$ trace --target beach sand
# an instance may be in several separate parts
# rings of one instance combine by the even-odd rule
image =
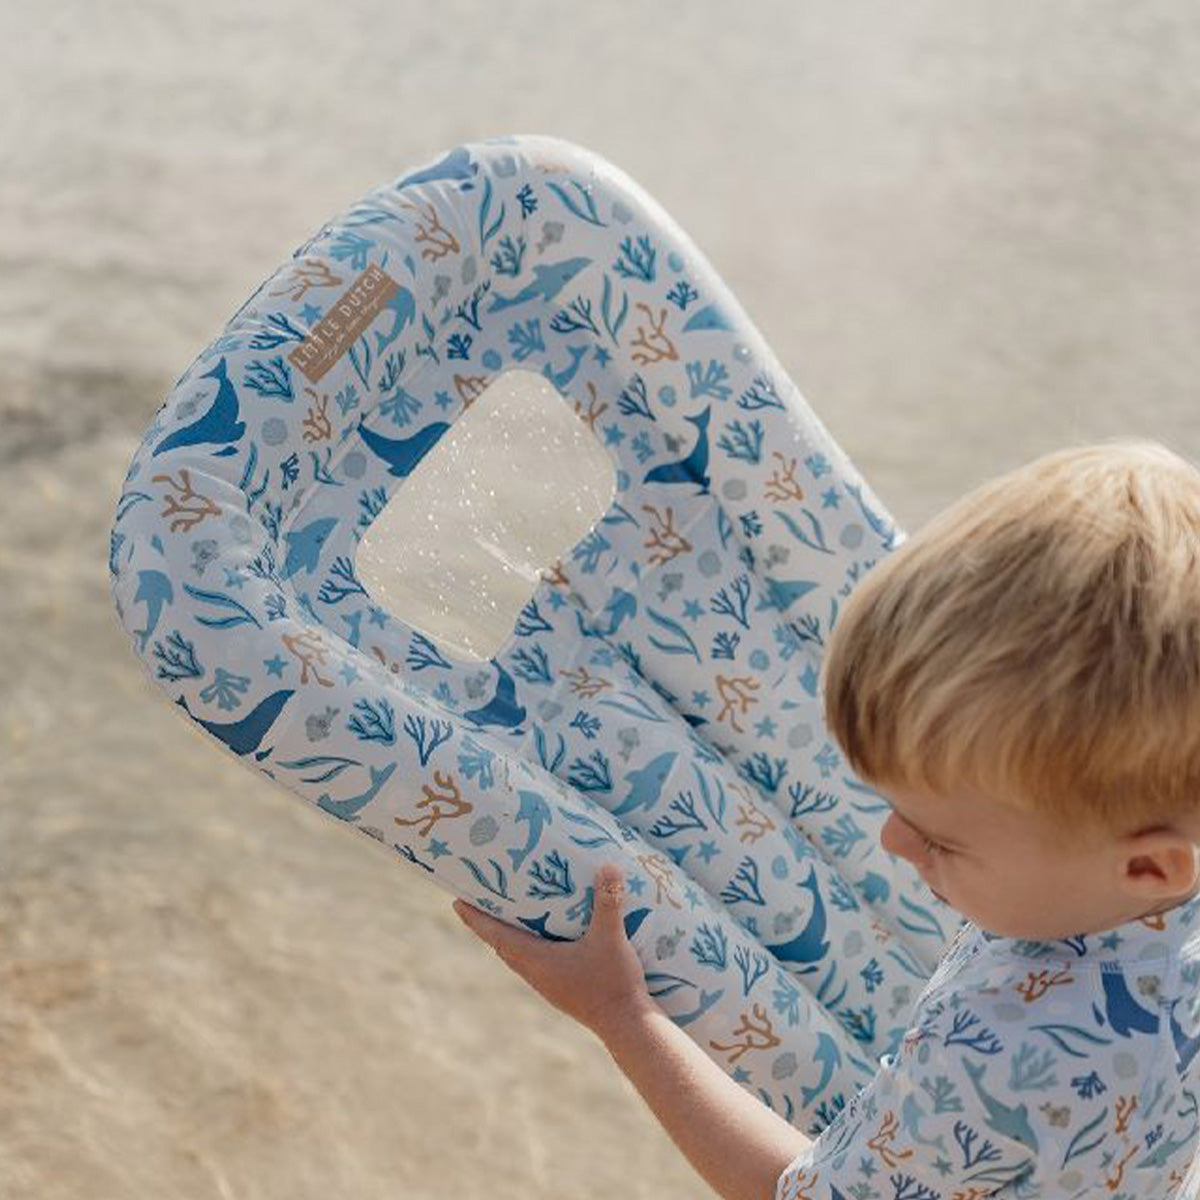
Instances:
[[[673,1200],[710,1194],[594,1038],[546,1005],[455,919],[448,895],[398,859],[224,755],[147,681],[112,613],[106,567],[108,527],[131,452],[171,384],[265,276],[332,215],[378,184],[462,141],[508,132],[554,133],[605,154],[656,197],[710,257],[825,423],[906,529],[985,478],[1055,446],[1120,434],[1146,434],[1200,460],[1197,213],[1200,199],[1200,17],[1190,2],[923,0],[914,3],[569,5],[372,2],[320,5],[61,0],[0,11],[0,1197],[6,1200],[295,1200],[472,1197]],[[568,495],[574,457],[550,465]]]

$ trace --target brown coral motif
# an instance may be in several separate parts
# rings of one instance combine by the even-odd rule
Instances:
[[[422,249],[422,257],[431,261],[438,260],[450,253],[460,253],[460,246],[455,236],[441,224],[435,206],[431,203],[427,203],[423,218],[427,225],[418,220],[415,242],[428,244]],[[405,200],[400,206],[418,212],[417,206]]]
[[[771,1020],[763,1006],[756,1002],[753,1006],[754,1017],[758,1020],[753,1021],[743,1012],[740,1016],[740,1023],[731,1035],[736,1039],[738,1035],[745,1034],[744,1038],[727,1045],[710,1040],[709,1046],[721,1051],[733,1050],[728,1062],[736,1062],[743,1054],[752,1049],[769,1049],[780,1044],[781,1039],[774,1033]]]
[[[601,691],[612,686],[610,681],[602,678],[589,676],[586,666],[580,666],[577,671],[563,670],[559,673],[571,680],[571,689],[575,694],[589,698],[595,696]]]
[[[737,723],[737,714],[734,710],[734,704],[740,705],[739,711],[745,714],[750,704],[758,702],[757,698],[750,696],[748,692],[759,689],[761,683],[752,676],[728,677],[718,674],[716,678],[717,689],[725,706],[717,715],[717,720],[721,721],[728,715],[732,729],[738,732],[744,732],[743,727]]]
[[[657,526],[651,533],[650,539],[643,543],[644,548],[654,550],[649,559],[650,564],[660,565],[693,548],[691,543],[678,532],[674,525],[673,509],[669,506],[665,508],[665,518],[653,505],[642,505],[643,510],[650,513]]]
[[[424,827],[418,829],[419,836],[426,837],[439,820],[448,817],[454,819],[472,811],[473,805],[461,797],[458,786],[450,772],[444,773],[434,770],[435,788],[427,784],[421,785],[426,798],[417,802],[416,807],[420,809],[432,805],[431,809],[419,818],[408,819],[394,817],[395,824],[403,826],[415,825]]]
[[[320,634],[314,631],[307,631],[297,635],[284,634],[282,639],[287,648],[301,663],[302,671],[300,681],[302,685],[308,682],[309,671],[321,686],[330,687],[334,686],[333,681],[321,677],[316,664],[325,665],[329,650],[322,642]]]
[[[167,505],[159,516],[166,517],[176,516],[169,526],[171,533],[190,530],[208,516],[220,514],[220,507],[208,497],[192,489],[188,468],[180,468],[178,484],[170,474],[152,476],[152,482],[166,482],[169,489],[179,493],[178,497],[163,494]]]
[[[1015,986],[1018,993],[1022,995],[1027,1003],[1034,1002],[1042,996],[1053,987],[1072,982],[1074,978],[1068,968],[1059,968],[1051,978],[1047,969],[1043,969],[1037,972],[1028,971],[1026,981]]]
[[[778,459],[783,473],[777,468],[765,485],[764,497],[771,500],[784,501],[791,499],[800,500],[804,494],[795,477],[797,458],[787,460],[781,452],[773,451],[772,456]]]
[[[371,651],[378,659],[384,667],[394,674],[399,674],[400,670],[400,664],[395,661],[389,662],[382,649],[377,646],[371,646]]]
[[[1115,1133],[1125,1133],[1130,1118],[1138,1106],[1137,1095],[1132,1093],[1125,1097],[1117,1096],[1116,1101],[1116,1108],[1114,1128]]]
[[[674,894],[674,882],[671,872],[671,859],[660,853],[635,855],[636,859],[641,864],[656,886],[655,904],[660,904],[665,902],[678,909],[682,909],[682,904]]]
[[[595,433],[595,423],[598,418],[608,407],[608,402],[598,403],[597,390],[594,383],[587,381],[586,386],[590,394],[589,406],[586,415],[581,410],[581,403],[577,398],[574,402],[574,411]]]
[[[678,357],[675,347],[663,330],[665,324],[667,311],[665,307],[660,309],[656,323],[650,307],[642,301],[635,306],[644,311],[651,327],[648,333],[644,325],[637,326],[637,334],[631,345],[639,348],[632,353],[634,361],[644,365],[665,360],[676,361]]]
[[[283,288],[270,292],[269,295],[287,295],[293,301],[300,301],[311,288],[335,286],[344,282],[343,278],[333,273],[327,264],[319,260],[305,260],[291,268],[290,282]]]
[[[790,1200],[816,1200],[814,1193],[807,1189],[816,1187],[821,1171],[814,1171],[810,1180],[808,1176],[808,1169],[801,1167],[799,1172],[790,1183],[792,1189]]]
[[[330,439],[332,432],[331,422],[327,414],[329,395],[325,393],[319,397],[313,388],[307,386],[304,390],[313,397],[315,404],[309,407],[303,423],[304,427],[304,440],[311,443]]]
[[[541,573],[540,578],[545,582],[553,586],[568,586],[569,580],[563,568],[561,559],[555,561],[551,567]]]
[[[453,377],[456,390],[464,405],[464,410],[469,407],[474,401],[485,389],[489,381],[487,376],[480,375],[476,376],[467,376],[456,373]]]
[[[1118,1162],[1115,1176],[1106,1176],[1105,1185],[1110,1192],[1115,1192],[1119,1189],[1123,1177],[1124,1167],[1129,1160],[1139,1149],[1139,1143],[1135,1142]]]
[[[876,941],[881,944],[885,943],[890,940],[893,935],[891,929],[884,925],[881,925],[877,920],[872,922],[871,928],[876,932]]]
[[[895,1113],[891,1110],[886,1110],[878,1133],[868,1143],[869,1148],[877,1152],[889,1168],[894,1167],[896,1163],[912,1155],[912,1149],[899,1153],[886,1144],[894,1139],[899,1131],[899,1124]]]
[[[769,831],[774,831],[777,827],[768,814],[760,808],[750,798],[745,798],[738,804],[735,825],[746,827],[738,839],[742,842],[756,842]]]

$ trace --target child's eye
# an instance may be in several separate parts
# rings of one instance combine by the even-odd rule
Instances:
[[[952,853],[950,848],[937,843],[922,835],[926,850],[932,853],[937,853],[948,854]]]

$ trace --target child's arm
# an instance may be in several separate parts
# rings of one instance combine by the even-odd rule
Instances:
[[[458,916],[547,1001],[595,1033],[694,1167],[723,1200],[774,1200],[777,1181],[787,1166],[810,1146],[810,1140],[733,1080],[684,1033],[653,1000],[646,987],[643,968],[626,934],[621,913],[624,893],[623,876],[616,864],[605,864],[595,876],[593,913],[586,933],[576,941],[552,942],[511,926],[458,900],[453,907]]]
[[[613,1024],[594,1029],[623,1073],[629,1078],[670,1136],[711,1188],[724,1200],[774,1200],[778,1179],[788,1165],[810,1145],[812,1141],[739,1085],[653,1002]]]

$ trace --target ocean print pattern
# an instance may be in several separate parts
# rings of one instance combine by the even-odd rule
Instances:
[[[995,1195],[1020,1200],[1194,1200],[1200,1192],[1198,1096],[1200,1080],[1200,898],[1105,931],[1045,942],[1000,937],[966,923],[918,1002],[899,1052],[777,1180],[775,1200],[978,1200]]]
[[[384,185],[322,227],[259,287],[175,384],[135,453],[119,498],[109,549],[115,607],[152,682],[229,752],[338,820],[383,843],[445,890],[547,939],[577,939],[590,921],[593,871],[606,859],[622,865],[631,896],[625,922],[655,1001],[735,1079],[804,1132],[818,1134],[899,1046],[914,1002],[961,922],[910,867],[878,846],[887,803],[850,773],[823,726],[817,683],[824,643],[850,590],[904,536],[808,406],[712,266],[659,205],[613,164],[564,140],[525,135],[460,146]],[[355,568],[356,545],[397,488],[487,385],[514,367],[542,373],[613,457],[618,489],[607,512],[564,558],[547,567],[503,647],[487,662],[461,660],[372,601]]]

